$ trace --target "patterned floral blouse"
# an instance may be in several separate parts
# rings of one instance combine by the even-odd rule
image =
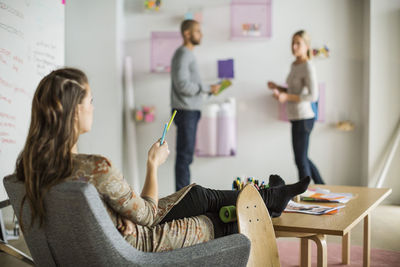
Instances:
[[[188,186],[175,193],[164,198],[159,199],[157,207],[154,200],[148,197],[142,197],[136,194],[125,180],[122,175],[112,164],[107,158],[97,155],[75,154],[73,158],[74,162],[73,173],[68,179],[89,182],[95,186],[110,216],[112,221],[116,227],[121,218],[124,217],[132,221],[135,225],[133,233],[124,237],[130,244],[139,250],[146,252],[160,252],[188,246],[208,241],[214,238],[214,234],[213,225],[209,218],[204,215],[177,220],[162,224],[159,224],[166,215],[185,195],[191,189],[194,184]]]

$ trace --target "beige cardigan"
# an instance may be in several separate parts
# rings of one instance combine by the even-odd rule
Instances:
[[[125,180],[122,175],[112,164],[107,158],[97,155],[76,154],[73,158],[74,165],[72,174],[68,179],[88,182],[94,185],[99,193],[115,226],[122,216],[132,221],[135,225],[133,233],[124,237],[130,244],[139,250],[147,252],[160,252],[188,246],[208,241],[214,238],[214,234],[213,225],[210,219],[204,215],[177,220],[163,224],[159,224],[169,211],[187,194],[194,184],[185,187],[171,195],[160,199],[157,206],[153,199],[147,197],[143,198],[136,194]]]

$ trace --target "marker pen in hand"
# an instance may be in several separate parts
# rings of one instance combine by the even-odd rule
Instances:
[[[160,141],[160,145],[162,145],[164,141],[165,137],[167,131],[168,123],[165,123],[165,124],[162,136]]]

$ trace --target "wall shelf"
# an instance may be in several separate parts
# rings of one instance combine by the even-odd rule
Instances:
[[[180,32],[152,32],[151,35],[151,65],[150,63],[151,72],[158,73],[166,73],[170,72],[170,67],[172,58],[175,51],[182,43],[182,38]]]
[[[272,8],[272,0],[253,0],[249,1],[239,0],[233,0],[231,4],[231,40],[265,40],[269,39],[272,35],[272,22],[271,18]]]

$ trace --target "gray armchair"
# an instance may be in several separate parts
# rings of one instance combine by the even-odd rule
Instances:
[[[37,266],[172,266],[246,266],[250,250],[250,241],[245,235],[237,234],[228,236],[200,244],[167,252],[153,253],[146,253],[137,250],[128,243],[124,239],[113,225],[111,220],[101,201],[98,193],[94,186],[81,182],[65,182],[52,188],[44,200],[47,214],[44,226],[39,229],[37,222],[30,229],[30,210],[28,202],[24,204],[21,219],[19,215],[21,201],[25,193],[24,184],[18,181],[15,175],[11,175],[4,178],[4,184],[10,200],[19,221],[23,222],[26,228],[24,234],[25,239],[34,261]]]

